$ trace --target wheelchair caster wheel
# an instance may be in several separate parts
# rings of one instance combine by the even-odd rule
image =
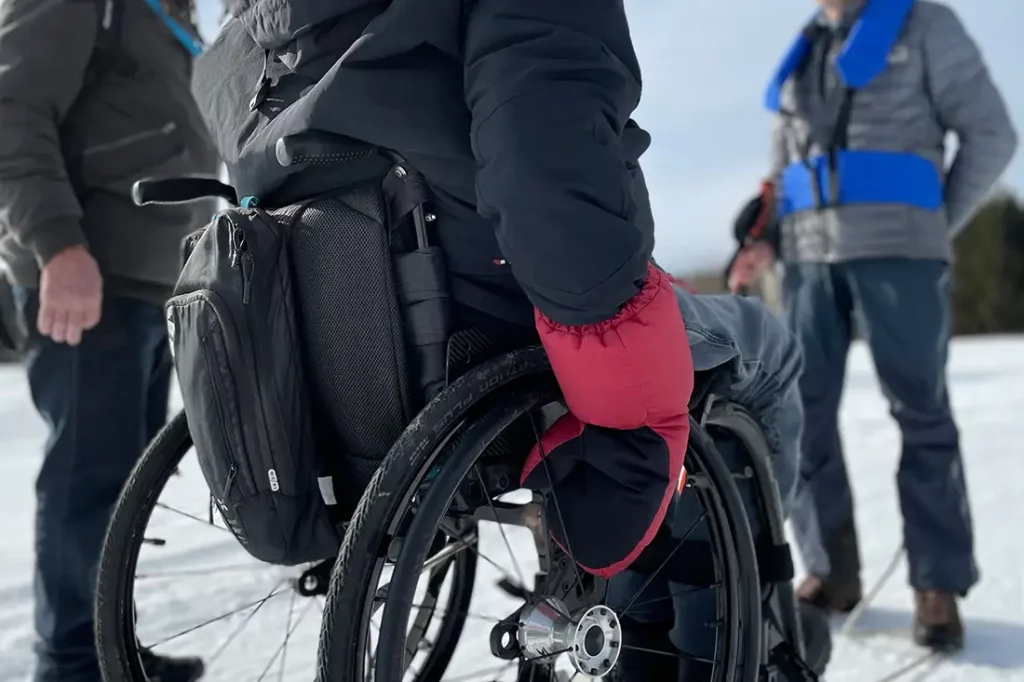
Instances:
[[[526,659],[551,656],[559,652],[566,653],[575,670],[580,674],[590,677],[604,676],[611,672],[617,662],[621,651],[622,633],[618,618],[610,608],[600,605],[588,609],[575,623],[565,615],[565,606],[557,600],[549,598],[525,608],[521,614],[518,631],[519,646]]]

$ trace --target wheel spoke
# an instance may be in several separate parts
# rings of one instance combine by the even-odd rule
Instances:
[[[222,643],[209,659],[210,664],[216,661],[220,656],[241,632],[274,593],[279,588],[286,582],[282,580],[270,591],[266,597],[259,602],[256,606]]]
[[[148,647],[153,648],[162,645],[203,628],[236,615],[256,606],[260,606],[270,599],[284,593],[286,588],[279,588],[266,597],[252,602],[214,618],[209,619],[187,629],[165,638]]]
[[[267,664],[257,681],[262,682],[278,657],[286,648],[291,636],[315,602],[311,600],[302,611],[301,615],[295,621],[286,633],[284,641],[277,649],[271,659]]]
[[[682,546],[686,540],[703,520],[707,518],[707,512],[703,511],[693,522],[687,530],[679,540],[677,545],[661,563],[655,571],[649,576],[630,600],[619,615],[620,617],[625,615],[658,574],[668,563],[674,555]]]
[[[518,574],[520,584],[525,585],[526,582],[524,574],[517,560],[510,542],[505,531],[504,526],[498,519],[498,513],[487,487],[478,462],[474,466],[474,472],[481,488],[482,493],[495,517],[497,525],[515,569],[517,576]]]
[[[279,669],[278,682],[283,682],[285,673],[285,669],[287,654],[287,643],[290,636],[292,619],[294,615],[295,602],[298,592],[293,590],[290,600],[288,613],[285,627],[286,635],[281,654],[281,663]]]
[[[532,592],[523,585],[517,583],[514,577],[510,575],[508,571],[492,559],[480,552],[478,546],[473,544],[469,544],[465,547],[472,552],[479,558],[490,564],[501,573],[508,580],[512,583],[517,585],[527,593],[532,595]],[[446,521],[442,520],[438,526],[449,536],[461,540],[464,540],[457,530],[450,526]]]
[[[530,413],[529,418],[540,456],[540,460],[547,477],[559,524],[562,529],[566,546],[566,551],[574,569],[575,581],[573,588],[577,585],[582,585],[582,576],[579,566],[575,560],[571,543],[568,537],[568,533],[557,495],[554,488],[554,482],[547,459],[547,454],[543,449],[541,435],[535,421],[533,413]]]
[[[163,503],[157,502],[155,506],[165,510],[195,521],[205,526],[212,527],[225,532],[230,532],[228,528],[218,525],[191,513],[180,510]]]
[[[181,577],[200,576],[204,576],[213,575],[218,573],[239,572],[249,572],[261,568],[266,568],[266,564],[261,564],[257,562],[250,563],[197,569],[189,569],[142,573],[135,574],[135,581],[144,580],[165,579]]]
[[[721,586],[720,582],[705,586],[688,586],[675,592],[670,590],[669,594],[645,600],[639,601],[632,606],[638,607],[646,606],[674,599],[683,595],[708,589],[714,589]]]

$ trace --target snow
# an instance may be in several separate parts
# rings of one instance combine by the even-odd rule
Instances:
[[[951,357],[950,385],[960,426],[977,536],[977,555],[983,579],[963,605],[968,642],[964,653],[929,668],[922,667],[900,679],[934,682],[1024,680],[1024,532],[1024,487],[1020,445],[1024,435],[1024,338],[996,337],[955,341]],[[169,642],[159,651],[199,653],[211,660],[207,681],[257,679],[267,670],[267,679],[312,681],[320,601],[293,597],[294,590],[280,588],[281,581],[297,572],[259,565],[247,557],[227,534],[215,528],[203,528],[181,515],[166,513],[155,516],[147,536],[167,538],[167,545],[147,547],[138,571],[148,576],[137,585],[140,635],[150,643],[279,591],[247,622],[250,610]],[[17,367],[0,366],[0,480],[6,485],[0,499],[0,682],[26,681],[31,673],[33,640],[31,606],[33,484],[45,429],[32,408],[23,376]],[[867,585],[872,585],[893,558],[901,533],[894,481],[899,438],[880,393],[864,347],[853,348],[842,418],[849,467],[855,488]],[[906,634],[913,608],[902,565],[857,625],[857,637],[839,637],[826,682],[876,681],[921,655]],[[498,571],[483,563],[467,632],[446,680],[494,680],[496,676],[469,677],[475,671],[501,668],[486,652],[487,616],[504,617],[514,604],[492,588]],[[163,499],[174,497],[174,506],[205,517],[205,489],[194,462],[187,462]],[[480,551],[515,571],[499,534],[484,536]],[[517,561],[529,576],[532,551],[519,529],[509,529]],[[294,632],[286,652],[278,651],[289,622]],[[251,626],[223,645],[244,621]]]

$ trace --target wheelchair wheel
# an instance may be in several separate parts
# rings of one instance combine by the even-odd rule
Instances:
[[[392,449],[360,502],[333,570],[324,617],[319,654],[319,682],[492,681],[552,682],[567,678],[560,665],[569,662],[568,676],[614,677],[615,661],[623,650],[648,651],[623,637],[619,619],[632,608],[646,583],[619,613],[604,605],[605,581],[581,573],[569,558],[549,543],[540,495],[517,489],[522,464],[539,431],[537,415],[559,408],[560,395],[541,348],[514,352],[470,372],[443,391],[418,417]],[[687,459],[688,493],[699,497],[708,531],[713,580],[705,587],[715,590],[716,618],[707,625],[715,630],[715,658],[697,660],[715,682],[753,682],[759,676],[762,629],[758,569],[749,523],[733,478],[707,436],[694,427]],[[424,568],[442,553],[455,551],[474,554],[481,559],[479,583],[501,586],[504,596],[488,603],[478,594],[467,617],[490,626],[470,628],[454,658],[468,670],[415,669],[406,644],[410,616],[422,610],[414,596]],[[502,569],[488,545],[503,546],[513,568]],[[529,587],[526,550],[537,555],[533,588]],[[383,610],[379,631],[374,632],[368,619]],[[370,660],[362,654],[376,635],[376,653]],[[519,543],[510,542],[504,523],[520,534]],[[692,525],[674,548],[685,551]],[[687,659],[679,652],[656,651],[651,653]]]
[[[184,411],[173,418],[144,452],[118,501],[104,542],[98,574],[96,613],[97,643],[102,675],[107,682],[141,682],[149,679],[146,662],[150,654],[186,653],[203,657],[208,677],[236,680],[293,677],[313,679],[316,670],[315,643],[320,629],[318,614],[322,612],[332,561],[297,567],[271,566],[250,557],[229,532],[210,504],[208,491],[192,452],[192,441]],[[468,609],[476,571],[476,556],[464,555],[431,567],[434,583],[450,582],[447,602],[439,601],[437,589],[423,597],[429,616],[441,615],[437,635],[418,630],[418,637],[432,636],[436,642],[428,657],[429,665],[445,667],[466,620],[458,615]]]

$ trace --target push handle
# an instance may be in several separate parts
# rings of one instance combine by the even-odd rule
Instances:
[[[234,206],[238,203],[236,191],[233,187],[213,177],[193,176],[143,179],[134,183],[132,190],[132,198],[137,207],[153,204],[178,204],[213,198],[222,198]]]

